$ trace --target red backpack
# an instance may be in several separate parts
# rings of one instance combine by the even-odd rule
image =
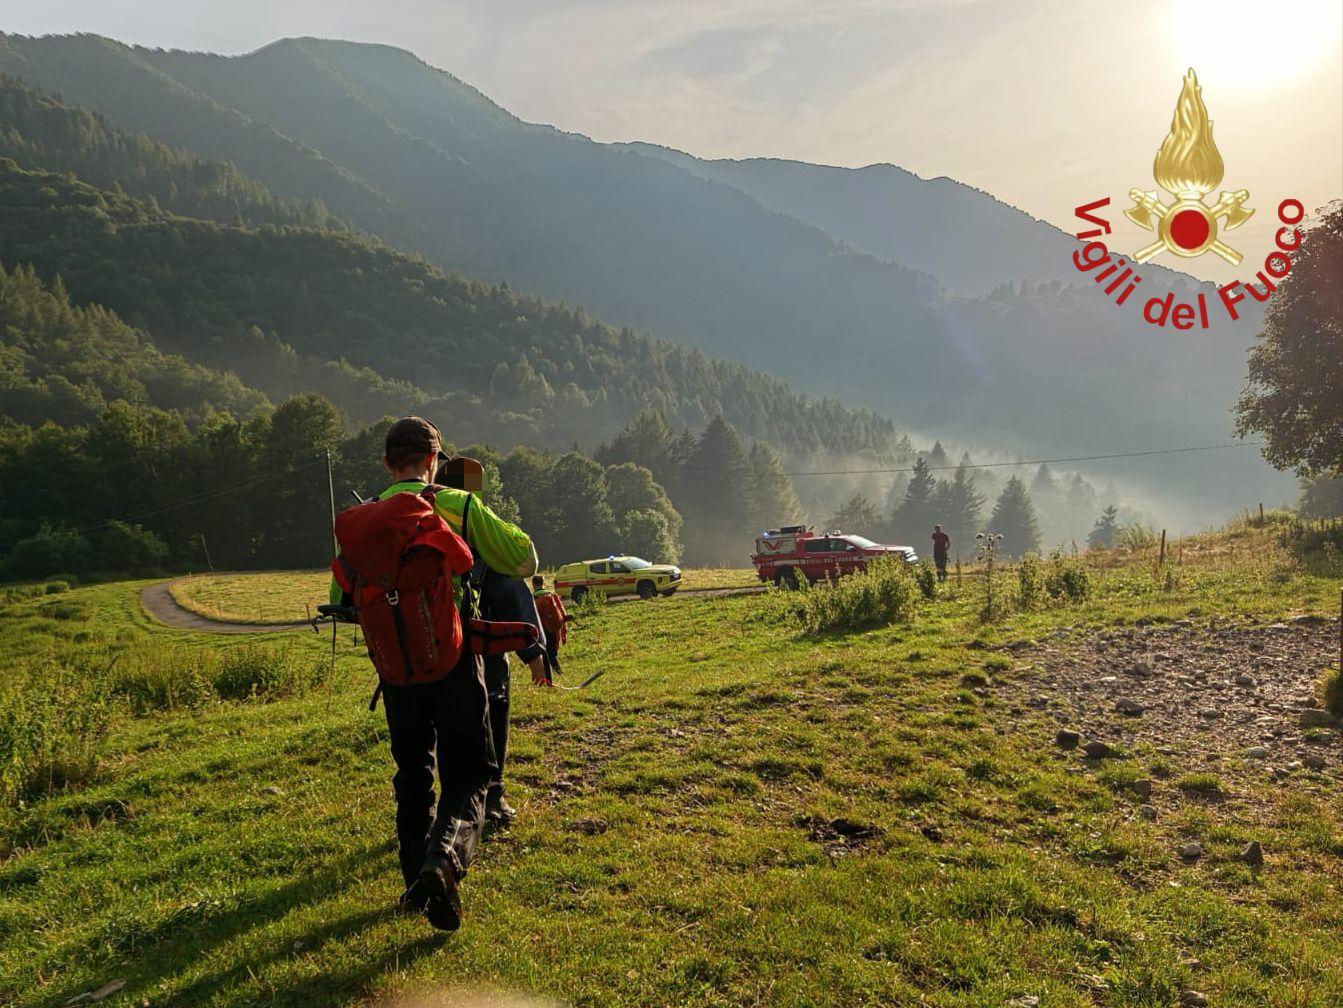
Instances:
[[[400,686],[438,681],[456,668],[464,649],[477,654],[495,654],[523,648],[536,641],[536,629],[528,624],[488,622],[471,617],[469,572],[474,564],[470,548],[433,509],[434,496],[442,487],[430,486],[420,493],[398,492],[384,500],[367,502],[342,512],[335,520],[335,535],[341,551],[331,564],[337,582],[351,597],[368,650],[381,682]],[[453,575],[463,578],[464,599],[455,598]],[[462,514],[464,530],[471,502],[469,495]]]

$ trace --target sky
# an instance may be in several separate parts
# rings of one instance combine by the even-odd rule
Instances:
[[[49,0],[0,13],[0,30],[29,34],[89,31],[144,45],[241,55],[282,37],[305,35],[395,44],[469,82],[516,115],[605,141],[645,140],[710,158],[781,157],[851,167],[886,161],[931,178],[945,175],[967,183],[1069,231],[1077,231],[1073,207],[1110,195],[1111,247],[1135,250],[1153,237],[1123,218],[1129,188],[1153,189],[1152,158],[1165,135],[1186,67],[1196,69],[1226,169],[1222,189],[1249,189],[1253,218],[1221,238],[1246,256],[1237,268],[1213,256],[1158,261],[1211,280],[1252,279],[1272,246],[1279,201],[1295,197],[1310,211],[1343,195],[1343,4],[1335,0],[991,0],[378,0],[232,0],[227,4],[202,0]]]

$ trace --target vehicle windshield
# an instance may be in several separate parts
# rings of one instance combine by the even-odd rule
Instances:
[[[653,565],[649,562],[637,557],[625,557],[621,560],[632,570],[637,570],[647,568]]]
[[[861,548],[871,548],[877,546],[878,544],[864,537],[857,535],[847,535],[846,540]]]

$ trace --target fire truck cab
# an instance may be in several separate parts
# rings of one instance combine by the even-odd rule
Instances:
[[[803,578],[812,582],[866,569],[868,561],[876,557],[893,557],[912,564],[918,562],[917,553],[910,547],[877,543],[860,535],[838,531],[818,533],[808,526],[794,525],[769,530],[756,538],[756,550],[751,559],[761,580],[782,587],[797,587]]]

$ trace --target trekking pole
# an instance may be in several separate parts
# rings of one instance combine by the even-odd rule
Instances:
[[[326,472],[328,481],[328,486],[333,554],[338,553],[339,548],[334,529],[334,525],[336,513],[334,494],[331,454],[328,448],[325,453]]]

